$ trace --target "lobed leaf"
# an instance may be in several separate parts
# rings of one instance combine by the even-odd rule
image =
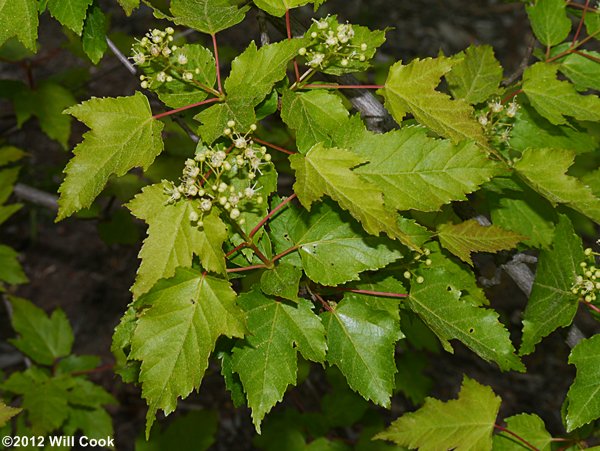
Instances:
[[[358,280],[361,272],[381,268],[402,257],[404,253],[401,245],[383,237],[366,236],[352,218],[327,202],[319,205],[309,213],[293,207],[287,211],[283,244],[279,248],[297,246],[303,268],[307,276],[312,280],[323,285],[334,286],[353,280]]]
[[[70,323],[62,310],[56,309],[49,318],[44,311],[25,299],[14,297],[9,297],[13,312],[11,321],[13,328],[21,337],[9,340],[12,344],[37,363],[45,365],[52,365],[59,358],[64,357],[70,354],[74,338]]]
[[[473,108],[463,99],[453,100],[447,95],[435,90],[440,81],[441,77],[450,72],[454,64],[449,58],[440,57],[435,59],[431,58],[413,60],[409,65],[403,65],[401,61],[391,67],[383,92],[385,99],[385,105],[397,122],[401,122],[407,113],[411,113],[417,121],[426,126],[441,136],[449,138],[456,143],[466,139],[475,141],[486,146],[486,140],[482,128],[473,116]]]
[[[412,284],[407,304],[428,326],[438,337],[447,351],[452,353],[452,347],[448,341],[455,338],[459,340],[485,360],[496,362],[502,371],[512,370],[523,371],[525,368],[520,360],[514,353],[514,348],[510,340],[509,333],[498,320],[498,315],[494,310],[477,307],[460,299],[461,291],[455,288],[452,274],[441,268],[436,267],[424,273],[424,283],[420,284],[416,283]]]
[[[492,47],[487,45],[481,46],[471,46],[465,50],[464,55],[446,76],[450,89],[455,99],[463,99],[473,105],[481,103],[487,100],[494,95],[498,95],[500,91],[499,87],[503,76],[503,71],[502,67],[496,58]]]
[[[240,337],[244,336],[245,330],[242,311],[235,305],[236,294],[227,281],[213,277],[191,269],[178,268],[173,278],[159,281],[149,292],[139,299],[139,305],[148,306],[139,317],[131,342],[131,352],[128,358],[141,361],[139,380],[142,386],[142,395],[149,404],[146,427],[146,436],[148,436],[157,410],[162,409],[166,415],[170,414],[176,407],[178,397],[186,397],[194,389],[198,389],[208,364],[208,359],[214,348],[216,341],[221,335]]]
[[[517,233],[510,231],[494,225],[486,226],[482,226],[475,219],[471,219],[458,224],[443,224],[438,227],[438,234],[441,244],[452,253],[468,264],[473,265],[471,258],[471,252],[484,252],[495,253],[501,250],[512,249],[525,238]]]
[[[59,200],[59,212],[56,220],[59,221],[79,210],[90,206],[95,197],[100,193],[111,175],[121,176],[134,167],[140,166],[146,170],[163,148],[161,133],[164,124],[153,119],[148,99],[138,91],[134,96],[114,98],[92,99],[67,109],[66,113],[71,114],[91,128],[84,136],[84,141],[74,149],[74,156],[65,168],[66,177],[59,189],[61,196]]]
[[[515,163],[514,167],[518,174],[525,182],[555,205],[559,203],[565,204],[572,208],[593,219],[596,223],[600,223],[600,199],[595,196],[590,189],[575,177],[566,175],[576,156],[572,151],[561,149],[546,149],[528,149],[523,153],[522,158]]]
[[[366,162],[366,160],[344,149],[333,148],[327,149],[321,144],[317,144],[307,152],[305,156],[297,154],[290,157],[291,166],[296,172],[296,181],[293,187],[300,201],[309,210],[312,204],[326,194],[335,200],[344,209],[348,211],[358,220],[362,223],[364,229],[370,234],[377,235],[381,232],[385,232],[392,238],[396,238],[408,246],[413,248],[418,248],[411,240],[409,236],[400,229],[393,212],[384,205],[382,192],[375,186],[363,180],[351,170],[358,165]]]
[[[572,351],[569,357],[569,363],[575,365],[577,369],[576,377],[568,392],[566,402],[567,406],[566,423],[568,433],[600,417],[600,376],[600,335],[595,335],[590,338],[580,341]]]
[[[9,247],[4,245],[0,245],[0,282],[5,282],[12,285],[27,283],[28,279],[23,270],[18,260],[18,253]]]
[[[338,367],[346,378],[350,387],[366,399],[385,407],[389,407],[394,384],[394,375],[397,371],[394,359],[395,343],[403,337],[398,320],[388,312],[370,304],[367,296],[346,295],[342,301],[320,316],[326,329],[328,350],[327,362]]]
[[[571,324],[578,307],[578,298],[571,291],[577,275],[580,263],[584,257],[581,240],[576,234],[570,221],[566,216],[561,215],[555,231],[552,249],[543,249],[539,256],[539,261],[531,294],[523,316],[523,330],[522,343],[519,351],[522,356],[532,353],[535,346],[541,339],[560,327],[565,327]]]
[[[492,449],[492,434],[497,414],[502,400],[495,395],[491,388],[484,386],[465,376],[458,399],[444,402],[431,398],[427,398],[424,405],[418,411],[406,414],[394,421],[388,429],[376,435],[376,439],[390,440],[401,446],[407,446],[411,448],[418,448],[422,451],[433,451],[451,449],[458,451],[475,451]]]
[[[172,204],[168,204],[169,195],[164,193],[162,184],[155,184],[144,188],[127,206],[137,218],[142,219],[149,224],[148,235],[138,255],[142,261],[138,270],[136,280],[132,288],[135,299],[147,291],[160,279],[172,277],[178,267],[191,267],[193,256],[198,254],[202,267],[209,271],[225,275],[226,269],[225,256],[222,246],[227,237],[227,229],[215,209],[203,218],[204,224],[202,228],[191,222],[189,218],[190,213],[196,211],[192,201],[184,198]]]
[[[29,50],[34,53],[37,51],[38,23],[39,25],[38,12],[38,4],[36,0],[21,0],[17,1],[11,0],[0,0],[0,40],[0,46],[4,44],[10,37],[15,37]]]
[[[300,153],[305,153],[312,147],[318,143],[322,143],[328,147],[334,144],[333,137],[345,124],[348,118],[348,111],[344,106],[340,96],[321,90],[316,90],[305,92],[296,92],[285,90],[281,99],[281,117],[285,124],[296,132],[296,144]]]
[[[82,48],[86,54],[94,64],[97,64],[103,56],[107,48],[107,43],[106,39],[107,31],[107,24],[106,17],[97,3],[93,3],[90,7],[84,25],[82,33]]]
[[[174,16],[173,20],[176,24],[187,26],[207,34],[214,34],[237,24],[243,20],[250,6],[238,7],[239,2],[236,0],[172,0],[170,7],[170,11]]]
[[[13,417],[20,413],[22,410],[21,408],[17,408],[6,405],[4,402],[0,401],[0,427],[2,427]]]
[[[262,46],[259,50],[253,41],[243,53],[232,61],[230,75],[225,81],[224,86],[229,100],[238,99],[243,99],[253,106],[258,105],[271,91],[275,83],[281,80],[285,77],[288,64],[298,53],[299,49],[305,45],[305,39],[292,39]]]
[[[580,95],[569,81],[561,81],[557,79],[558,65],[539,62],[525,70],[523,77],[523,90],[538,113],[555,125],[567,124],[566,115],[582,121],[600,121],[600,98],[595,95]]]
[[[81,36],[86,15],[89,6],[92,4],[93,0],[70,0],[66,1],[62,0],[48,0],[47,7],[51,15],[63,25],[77,34]]]
[[[547,46],[553,46],[558,44],[567,38],[572,26],[571,21],[567,15],[566,8],[566,4],[564,0],[537,0],[534,5],[525,7],[533,30],[535,35],[540,42]]]
[[[297,351],[307,359],[317,362],[324,362],[326,353],[325,331],[320,319],[311,310],[312,304],[306,300],[300,300],[295,306],[267,298],[256,289],[238,297],[238,304],[246,311],[249,334],[246,338],[246,343],[236,346],[233,351],[233,370],[239,374],[252,412],[253,423],[259,433],[262,420],[275,404],[281,401],[288,386],[296,384],[297,370]]]

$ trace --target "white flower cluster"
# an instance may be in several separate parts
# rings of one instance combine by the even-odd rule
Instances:
[[[498,144],[507,144],[510,139],[513,123],[519,108],[518,102],[514,98],[507,106],[498,99],[488,103],[487,108],[485,108],[477,118],[481,126],[485,128],[487,134],[494,140],[498,141]]]
[[[232,142],[228,147],[221,145],[210,147],[200,144],[196,150],[195,157],[186,160],[179,186],[167,181],[163,181],[165,193],[169,195],[168,203],[173,203],[184,197],[199,200],[195,206],[196,210],[190,214],[190,221],[202,226],[202,217],[210,211],[216,205],[226,211],[231,219],[242,225],[245,219],[241,215],[241,210],[245,209],[249,210],[264,202],[264,198],[258,194],[257,179],[262,174],[261,167],[271,161],[271,156],[265,146],[257,146],[250,136],[257,128],[255,124],[251,125],[250,130],[244,134],[238,133],[235,129],[235,121],[229,121],[222,134]]]
[[[175,78],[185,81],[192,81],[195,75],[200,74],[200,69],[189,70],[185,67],[188,63],[188,58],[183,49],[181,49],[176,45],[172,44],[174,31],[173,27],[167,27],[164,31],[156,29],[151,30],[140,40],[136,39],[135,43],[132,47],[132,59],[136,65],[140,66],[147,72],[151,72],[151,75],[140,75],[141,87],[145,89],[155,87],[163,83],[171,82]]]
[[[580,264],[580,275],[577,275],[571,290],[573,294],[580,296],[583,301],[590,303],[596,301],[597,297],[597,293],[600,293],[600,268],[596,267],[594,263],[595,257],[600,254],[594,253],[591,248],[588,248],[583,252],[589,261],[582,261]]]
[[[355,32],[351,24],[338,24],[336,19],[329,16],[318,21],[313,18],[314,24],[307,33],[311,40],[308,46],[299,50],[299,54],[307,59],[307,65],[313,68],[324,68],[332,64],[338,64],[345,67],[353,60],[364,62],[367,58],[364,52],[368,50],[368,45],[364,43],[357,44],[352,41],[355,36]]]

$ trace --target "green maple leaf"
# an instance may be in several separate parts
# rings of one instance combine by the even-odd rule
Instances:
[[[101,60],[107,48],[106,36],[107,32],[107,24],[106,17],[97,3],[93,3],[88,12],[82,32],[82,48],[91,61],[96,64]]]
[[[0,401],[0,428],[7,424],[10,419],[20,413],[23,409],[7,406],[4,402]]]
[[[72,407],[69,410],[69,416],[63,427],[64,434],[69,435],[74,435],[78,431],[90,439],[94,439],[99,440],[108,437],[112,437],[114,433],[112,423],[112,418],[104,408],[97,408],[93,409]]]
[[[505,419],[507,425],[507,429],[521,437],[534,446],[540,451],[551,451],[552,436],[548,432],[542,419],[534,414],[518,414]],[[493,451],[522,451],[528,448],[523,443],[516,440],[514,436],[504,432],[494,435],[493,442]]]
[[[260,287],[265,294],[280,297],[294,301],[298,301],[299,282],[303,274],[301,269],[291,264],[283,262],[279,264],[272,269],[264,272],[261,277],[260,282]]]
[[[395,214],[384,205],[382,192],[375,186],[363,180],[351,170],[366,160],[344,149],[328,148],[321,144],[317,144],[307,152],[305,156],[297,154],[290,157],[290,165],[296,172],[296,181],[294,185],[294,190],[303,206],[310,210],[312,204],[326,194],[336,201],[344,209],[348,211],[362,224],[364,229],[370,234],[377,235],[381,232],[385,232],[392,238],[397,238],[409,247],[418,248],[398,226]]]
[[[555,215],[554,211],[550,205],[538,196],[527,192],[522,192],[523,198],[519,199],[515,199],[503,196],[497,199],[497,204],[492,208],[491,213],[492,222],[504,229],[511,230],[528,238],[522,241],[523,243],[533,247],[548,247],[552,242],[554,235],[554,225],[552,221]]]
[[[394,384],[394,375],[397,371],[394,359],[394,351],[396,342],[403,337],[398,320],[386,310],[379,309],[377,304],[371,304],[369,296],[357,296],[352,294],[345,296],[341,302],[320,315],[327,332],[327,362],[338,367],[345,376],[350,387],[366,399],[385,407],[389,407]]]
[[[38,2],[35,0],[21,0],[17,1],[11,0],[0,0],[0,46],[4,44],[9,38],[16,36],[19,41],[29,50],[35,53],[37,49],[36,45],[38,32]]]
[[[140,166],[146,170],[163,148],[161,133],[164,124],[153,119],[147,98],[138,91],[134,96],[114,98],[92,99],[67,109],[66,113],[71,114],[91,128],[84,136],[84,141],[74,149],[74,156],[65,168],[66,177],[60,188],[59,210],[57,221],[61,220],[78,210],[89,207],[94,199],[102,190],[111,175],[121,176],[134,167]]]
[[[457,451],[475,451],[492,449],[492,434],[497,414],[502,400],[495,395],[491,388],[484,386],[465,376],[458,399],[444,402],[431,398],[427,398],[424,405],[418,411],[406,414],[394,421],[387,430],[376,435],[375,438],[392,441],[401,446],[407,446],[411,448],[418,448],[422,451],[435,451],[449,449],[453,449]]]
[[[207,34],[213,34],[236,25],[243,20],[250,6],[238,7],[239,2],[236,0],[172,0],[170,10],[174,16],[173,21],[178,24],[187,26]]]
[[[523,153],[522,158],[515,163],[514,167],[523,180],[535,190],[545,197],[554,205],[561,203],[569,206],[594,220],[595,222],[600,223],[600,199],[595,196],[590,189],[575,177],[566,175],[576,156],[572,151],[561,149],[528,149]]]
[[[179,268],[173,278],[161,281],[139,300],[138,305],[147,307],[140,316],[132,338],[129,358],[142,361],[139,380],[142,385],[142,396],[147,400],[149,407],[147,418],[146,434],[148,437],[157,409],[162,409],[167,415],[176,409],[177,397],[186,397],[194,388],[198,389],[208,364],[208,359],[215,346],[216,341],[221,335],[242,337],[245,331],[243,314],[235,304],[236,294],[227,281],[209,276],[195,270]]]
[[[412,113],[415,119],[441,136],[449,138],[456,142],[468,139],[486,145],[486,140],[482,128],[475,119],[473,115],[473,108],[463,99],[453,100],[447,95],[435,90],[441,78],[452,69],[453,63],[449,58],[441,57],[435,59],[427,58],[422,60],[416,59],[407,65],[403,65],[401,61],[391,67],[383,92],[386,106],[396,121],[401,122],[408,113]]]
[[[591,131],[581,127],[575,127],[570,124],[564,125],[553,125],[549,121],[538,114],[529,104],[524,104],[519,108],[514,125],[511,131],[510,146],[519,151],[524,151],[529,148],[544,148],[567,149],[572,150],[578,154],[595,151],[600,144],[600,138]]]
[[[484,290],[477,285],[477,280],[472,268],[442,252],[440,245],[436,242],[430,242],[425,247],[431,251],[428,257],[432,262],[430,266],[420,266],[421,273],[427,281],[428,277],[428,272],[437,268],[442,268],[446,276],[445,279],[449,287],[457,292],[460,291],[462,300],[471,303],[476,306],[480,306],[489,305],[489,301],[486,296]]]
[[[88,8],[92,4],[93,0],[71,0],[67,1],[59,0],[48,0],[47,7],[51,15],[63,25],[77,34],[81,36],[84,22]]]
[[[334,144],[333,137],[345,125],[348,118],[348,111],[344,106],[340,96],[321,90],[317,90],[305,92],[296,92],[285,90],[281,99],[281,118],[290,128],[296,131],[296,143],[300,152],[305,153],[313,146],[320,142],[329,147]]]
[[[443,267],[436,267],[423,272],[424,284],[413,283],[411,287],[408,305],[429,327],[438,337],[447,351],[452,352],[452,347],[448,340],[455,339],[459,340],[486,361],[495,361],[503,371],[514,369],[522,372],[525,368],[520,360],[514,353],[514,348],[510,340],[509,333],[498,320],[498,314],[493,310],[478,307],[461,299],[461,291],[456,288],[452,273],[446,272]]]
[[[256,116],[253,106],[247,98],[235,98],[219,104],[213,105],[194,116],[195,119],[203,124],[197,130],[205,143],[210,144],[223,135],[223,130],[227,127],[227,123],[231,120],[235,121],[237,130],[244,132],[249,130],[251,125],[256,122]]]
[[[315,1],[309,0],[254,0],[255,5],[259,8],[267,12],[268,14],[279,17],[285,15],[286,10],[292,9],[301,6],[305,5],[309,3],[321,3],[325,0],[319,0]]]
[[[535,35],[540,42],[547,46],[553,46],[562,42],[568,35],[572,26],[571,20],[567,17],[566,4],[563,0],[538,0],[534,5],[525,7],[533,30]]]
[[[157,93],[162,102],[173,109],[200,102],[208,97],[208,93],[192,82],[184,80],[181,76],[182,71],[194,72],[198,68],[200,73],[194,75],[194,81],[201,83],[207,87],[212,88],[216,81],[216,72],[215,61],[212,52],[200,44],[186,44],[179,47],[178,54],[183,54],[188,59],[185,65],[177,64],[177,70],[172,72],[165,71],[173,75],[173,80],[167,83],[150,83],[150,89]],[[146,76],[151,77],[165,70],[164,65],[149,60],[148,62],[140,66]]]
[[[44,311],[25,299],[10,296],[10,302],[13,310],[12,323],[13,328],[21,337],[9,340],[12,344],[39,364],[52,365],[56,359],[69,355],[74,339],[72,329],[66,316],[61,309],[54,310],[49,318]]]
[[[275,404],[281,401],[288,386],[296,384],[297,368],[297,351],[305,358],[317,362],[323,362],[326,356],[325,331],[318,316],[312,312],[310,301],[300,300],[298,304],[292,305],[270,299],[261,294],[257,289],[238,297],[238,304],[246,311],[249,334],[246,338],[246,343],[236,346],[233,351],[233,370],[239,374],[252,412],[253,423],[259,433],[262,420]]]
[[[23,396],[22,407],[27,413],[31,428],[35,435],[44,435],[61,427],[69,415],[68,396],[68,391],[71,387],[74,379],[69,377],[65,378],[51,378],[42,370],[36,367],[32,367],[23,372],[14,372],[2,385],[2,389],[9,392],[18,394]]]
[[[566,115],[582,121],[600,121],[600,98],[595,95],[582,95],[577,92],[574,85],[567,81],[561,81],[556,78],[559,65],[539,62],[526,69],[523,76],[523,90],[531,103],[538,113],[555,125],[568,124]]]
[[[471,252],[484,252],[495,253],[501,250],[512,249],[525,238],[517,233],[510,231],[494,225],[486,226],[482,226],[476,220],[472,219],[458,224],[443,224],[438,227],[438,235],[442,246],[457,256],[463,261],[471,265],[473,264],[471,257]]]
[[[244,52],[231,62],[231,72],[224,84],[228,99],[244,99],[254,106],[261,102],[272,89],[274,84],[285,77],[288,63],[298,54],[298,50],[306,44],[305,39],[293,39],[265,45],[258,50],[255,43],[251,42]]]
[[[579,269],[579,264],[584,258],[581,240],[575,233],[572,225],[566,216],[561,215],[556,229],[552,249],[542,249],[539,257],[539,261],[531,294],[524,314],[523,325],[523,334],[520,354],[525,355],[533,352],[535,346],[541,339],[560,327],[565,327],[571,324],[578,307],[578,298],[571,291]]]
[[[600,417],[600,398],[598,394],[600,391],[600,335],[594,335],[593,337],[580,341],[572,351],[569,357],[569,363],[577,366],[577,372],[576,377],[567,394],[567,409],[566,420],[567,432],[570,432]]]
[[[599,52],[581,50],[576,53],[570,53],[564,58],[560,60],[560,64],[559,71],[569,78],[578,90],[584,91],[587,89],[600,90],[600,81],[598,75],[598,63],[600,56]]]
[[[450,90],[455,98],[465,100],[469,103],[474,105],[485,101],[493,95],[499,95],[499,87],[503,77],[503,71],[502,67],[496,58],[492,47],[487,45],[481,46],[472,46],[465,50],[464,55],[446,76]]]
[[[5,282],[12,285],[27,283],[28,279],[23,270],[18,260],[18,253],[8,246],[0,245],[0,282]]]
[[[297,245],[303,270],[311,280],[324,285],[335,286],[353,280],[358,280],[360,272],[379,269],[402,257],[404,249],[400,244],[383,237],[366,236],[358,224],[345,213],[336,208],[335,204],[323,203],[314,208],[310,213],[295,207],[288,209],[284,218],[286,222],[284,234],[286,238],[278,248],[278,252]]]
[[[199,227],[190,221],[189,214],[197,211],[192,200],[183,199],[168,205],[169,195],[164,193],[163,184],[157,184],[146,187],[127,205],[134,215],[148,223],[148,235],[139,254],[142,262],[138,270],[136,281],[131,290],[136,298],[147,291],[160,279],[173,276],[177,267],[191,267],[193,255],[198,255],[202,265],[206,270],[222,274],[226,272],[225,255],[221,247],[227,238],[227,229],[215,209],[203,218],[203,228]]]
[[[443,205],[456,200],[466,200],[466,194],[476,191],[481,184],[487,181],[500,172],[500,166],[488,159],[484,153],[472,142],[463,142],[455,146],[450,141],[428,138],[426,129],[422,127],[408,127],[382,135],[364,131],[362,139],[355,140],[349,147],[354,153],[370,161],[353,171],[383,191],[386,204],[399,210],[436,211]]]
[[[76,101],[71,92],[60,85],[48,81],[42,83],[35,89],[31,90],[23,86],[23,89],[18,89],[12,98],[17,118],[17,125],[20,127],[33,116],[37,117],[41,128],[44,133],[52,139],[56,140],[66,149],[71,130],[71,118],[61,114],[65,108],[72,106]]]

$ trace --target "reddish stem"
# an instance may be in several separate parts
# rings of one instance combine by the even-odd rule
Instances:
[[[600,308],[590,303],[586,302],[584,302],[587,307],[595,312],[600,314]]]
[[[235,268],[230,268],[226,270],[228,274],[229,273],[241,272],[248,271],[256,269],[263,269],[267,268],[267,266],[263,264],[259,264],[261,265],[253,265],[245,267]]]
[[[292,38],[291,26],[290,13],[289,9],[286,9],[285,17],[286,25],[287,36],[288,40],[291,40]],[[294,58],[293,62],[296,79],[297,83],[300,79],[300,74],[298,64],[295,58]]]
[[[520,89],[506,96],[501,102],[503,104],[507,103],[508,101],[520,94],[524,92],[522,91],[524,90]]]
[[[245,242],[237,246],[233,249],[227,253],[226,253],[225,257],[227,258],[232,255],[236,253],[238,251],[248,246],[249,245]]]
[[[214,34],[211,34],[214,51],[217,80],[218,86],[218,91],[223,94],[221,79],[220,67],[218,49],[216,37],[216,33],[212,33]]]
[[[260,229],[266,222],[270,220],[273,215],[274,215],[280,210],[288,203],[297,197],[295,193],[285,199],[270,212],[252,229],[248,236],[251,239]]]
[[[594,32],[573,46],[573,45],[568,49],[551,58],[548,59],[544,62],[548,63],[553,62],[569,54],[574,53],[576,48],[580,47],[592,39],[600,33],[600,28]]]
[[[71,372],[70,374],[74,376],[102,372],[113,369],[114,368],[114,364],[112,362],[111,364],[107,364],[91,369]]]
[[[317,298],[324,308],[326,310],[330,312],[332,312],[333,311],[330,305],[317,293],[310,293],[315,297]]]
[[[299,247],[299,245],[295,245],[284,251],[274,256],[271,261],[274,263],[275,262],[286,255],[297,250]]]
[[[263,263],[266,267],[272,267],[273,262],[269,260],[258,248],[255,244],[250,242],[248,245],[254,252],[257,256]]]
[[[597,8],[586,6],[576,3],[569,1],[567,2],[567,6],[571,7],[585,10],[589,11],[593,11],[592,12],[597,10]]]
[[[376,296],[383,297],[402,298],[406,298],[410,295],[401,293],[381,292],[368,290],[355,289],[343,288],[336,288],[336,290],[356,293]]]
[[[318,84],[307,84],[302,86],[302,88],[313,88],[336,89],[382,89],[386,86],[382,85],[340,85]]]
[[[278,151],[291,155],[295,154],[296,152],[288,150],[284,148],[275,145],[263,140],[253,137],[253,141],[271,148]]]
[[[586,53],[576,50],[571,53],[574,53],[591,60],[595,62],[596,62],[600,63],[600,58],[594,56]]]
[[[494,424],[494,428],[513,436],[514,437],[530,448],[533,451],[540,451],[539,449],[517,434],[512,431],[497,424]]]
[[[591,0],[586,0],[580,21],[576,32],[573,39],[571,46],[575,45],[580,35],[588,9],[590,1]]]
[[[153,116],[154,119],[158,119],[187,110],[193,108],[207,104],[222,101],[218,98],[211,98],[200,102],[188,105],[175,109],[164,112]]]

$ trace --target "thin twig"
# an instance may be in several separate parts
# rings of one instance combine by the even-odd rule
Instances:
[[[576,32],[572,41],[572,47],[576,44],[579,37],[581,33],[586,15],[589,6],[590,0],[586,0],[580,21],[579,22]]]
[[[252,229],[248,236],[251,240],[255,234],[259,231],[264,224],[268,221],[280,210],[288,203],[297,197],[295,193],[285,199],[270,212]]]
[[[105,38],[109,48],[112,52],[127,69],[131,74],[135,75],[137,72],[136,68],[108,37]]]
[[[221,80],[220,65],[219,60],[218,47],[216,37],[216,33],[214,33],[210,36],[212,36],[212,40],[214,51],[215,62],[217,78],[218,85],[218,89],[220,93],[223,93],[222,85]]]
[[[521,77],[528,65],[534,49],[536,41],[535,36],[530,32],[527,42],[527,47],[524,55],[522,60],[517,69],[513,74],[502,82],[502,86],[509,86],[513,84],[517,80]]]
[[[252,137],[253,141],[254,141],[265,146],[269,147],[273,149],[289,155],[294,155],[296,152],[288,150],[284,148],[275,145],[268,142],[255,137]]]
[[[58,211],[58,200],[57,196],[23,184],[17,183],[14,187],[13,192],[18,199],[55,211]]]

